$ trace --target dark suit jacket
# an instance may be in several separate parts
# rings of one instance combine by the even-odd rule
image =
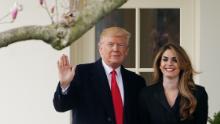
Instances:
[[[55,109],[60,112],[63,112],[68,110],[72,110],[73,124],[115,124],[114,110],[112,101],[110,88],[109,86],[107,77],[100,59],[97,62],[88,64],[78,65],[76,68],[75,76],[71,83],[71,84],[66,95],[62,95],[60,85],[58,85],[57,89],[54,95],[54,101],[53,99]],[[127,70],[121,67],[121,72],[123,81],[124,89],[124,124],[137,124],[137,111],[138,95],[140,91],[145,85],[144,79],[137,75],[133,72]]]
[[[143,89],[140,94],[139,101],[139,107],[141,114],[141,124],[205,124],[207,123],[208,111],[207,94],[204,88],[200,86],[196,85],[196,90],[194,91],[194,95],[197,100],[197,104],[194,114],[193,112],[193,117],[190,119],[185,120],[181,121],[179,111],[179,100],[180,96],[178,96],[175,103],[173,107],[170,107],[166,99],[163,88],[162,83],[158,83]]]

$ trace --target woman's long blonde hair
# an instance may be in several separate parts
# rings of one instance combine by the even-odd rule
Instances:
[[[177,63],[180,69],[179,79],[178,90],[179,88],[180,102],[180,115],[181,119],[186,120],[184,119],[190,118],[195,110],[197,103],[197,101],[193,94],[193,90],[195,89],[195,84],[193,79],[193,75],[196,73],[193,68],[190,60],[189,57],[185,51],[181,46],[171,43],[167,43],[159,49],[159,50],[155,57],[153,66],[154,70],[153,77],[153,82],[155,83],[162,82],[163,80],[163,75],[160,69],[161,58],[163,54],[166,50],[170,49],[176,52],[177,58]]]

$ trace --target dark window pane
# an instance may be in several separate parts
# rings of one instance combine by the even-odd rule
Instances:
[[[180,43],[180,10],[178,9],[141,9],[140,12],[140,54],[140,67],[143,68],[152,68],[152,65],[154,57],[160,47],[167,42],[174,42],[178,44]]]
[[[131,34],[131,38],[129,44],[129,52],[128,56],[123,64],[126,68],[134,68],[135,66],[135,9],[120,9],[116,10],[111,13],[96,24],[95,31],[96,34],[95,35],[96,44],[99,42],[99,38],[100,34],[104,28],[113,26],[117,26],[122,27],[129,31]],[[96,58],[97,60],[100,56],[98,50],[98,46],[96,45]]]
[[[147,86],[148,86],[152,84],[152,72],[141,72],[140,75],[145,79]]]

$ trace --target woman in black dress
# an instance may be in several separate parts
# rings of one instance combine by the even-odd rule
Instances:
[[[181,46],[170,43],[168,43],[161,47],[155,58],[153,67],[154,69],[153,76],[153,80],[154,84],[148,87],[144,88],[141,92],[139,100],[140,113],[141,117],[141,124],[206,124],[208,115],[208,97],[204,87],[195,84],[194,79],[193,81],[193,76],[195,72],[192,67],[192,65],[188,56],[184,49]]]

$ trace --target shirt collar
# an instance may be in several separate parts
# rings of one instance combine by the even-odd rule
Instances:
[[[113,69],[114,68],[112,68],[109,66],[102,60],[102,64],[107,75],[111,74],[111,73]],[[120,66],[114,70],[117,72],[115,73],[120,74],[120,72],[121,66]]]

